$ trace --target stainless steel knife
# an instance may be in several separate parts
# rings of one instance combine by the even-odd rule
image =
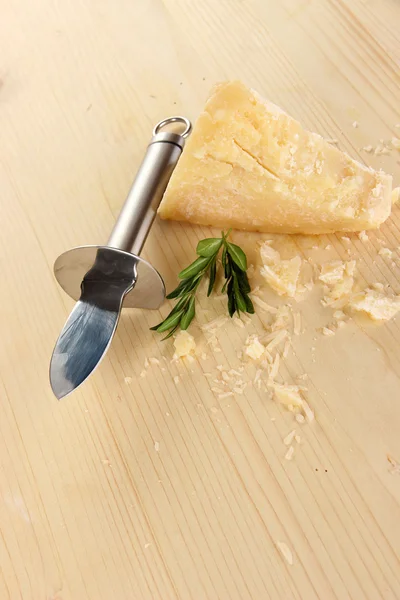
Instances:
[[[96,368],[108,349],[116,329],[122,307],[157,309],[165,300],[165,287],[161,275],[146,261],[139,256],[156,214],[157,209],[170,177],[183,149],[186,137],[191,133],[191,122],[184,117],[170,117],[157,124],[146,153],[108,242],[105,246],[85,246],[72,249],[59,256],[54,265],[55,277],[65,292],[77,301],[55,345],[50,364],[50,381],[54,394],[60,399],[75,390]],[[183,129],[182,133],[173,133],[164,130],[173,123],[179,123]]]

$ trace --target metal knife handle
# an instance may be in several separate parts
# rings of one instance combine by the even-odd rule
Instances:
[[[150,229],[170,177],[183,149],[185,141],[191,130],[191,122],[184,117],[170,117],[157,124],[153,131],[153,136],[141,165],[109,239],[106,245],[139,255]],[[163,127],[175,122],[183,123],[186,127],[182,134],[166,132],[161,131]]]

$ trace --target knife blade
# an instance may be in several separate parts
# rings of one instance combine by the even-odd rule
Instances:
[[[116,330],[123,303],[135,307],[155,309],[159,307],[165,297],[165,285],[159,273],[147,262],[139,256],[155,216],[157,209],[170,177],[182,151],[185,140],[191,130],[191,123],[184,117],[171,117],[159,123],[153,130],[153,136],[116,224],[106,246],[76,248],[60,256],[55,263],[55,274],[61,286],[73,299],[77,298],[77,278],[81,277],[80,296],[64,326],[54,348],[50,364],[50,383],[56,398],[61,399],[73,391],[86,380],[99,364],[109,347]],[[162,132],[163,127],[176,122],[182,123],[186,126],[182,134]]]
[[[125,295],[135,286],[137,274],[135,257],[128,254],[120,256],[115,261],[115,254],[113,250],[105,247],[98,250],[94,266],[86,274],[81,285],[81,295],[70,315],[56,343],[50,363],[50,383],[55,394],[59,400],[71,392],[87,379],[103,358],[111,342],[117,326],[122,305]]]

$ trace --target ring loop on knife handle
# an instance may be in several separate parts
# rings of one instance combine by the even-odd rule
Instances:
[[[171,117],[158,123],[154,129],[155,134],[148,147],[145,155],[107,244],[108,246],[139,255],[142,249],[156,214],[159,205],[173,171],[181,154],[185,141],[185,137],[190,134],[191,126],[190,121],[183,117]],[[185,131],[181,134],[161,132],[162,127],[172,122],[183,122],[186,126]]]

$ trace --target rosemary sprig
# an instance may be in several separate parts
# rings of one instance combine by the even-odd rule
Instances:
[[[250,287],[247,275],[247,262],[246,255],[240,247],[228,241],[230,230],[226,233],[222,232],[222,238],[208,238],[200,241],[197,246],[196,251],[198,258],[178,274],[180,281],[179,285],[166,298],[171,299],[178,299],[177,303],[165,319],[150,329],[160,332],[169,332],[164,339],[169,338],[179,327],[183,330],[187,329],[195,316],[195,298],[198,287],[204,276],[208,273],[209,281],[207,296],[210,296],[214,288],[217,274],[217,259],[222,247],[222,264],[225,280],[222,293],[226,292],[228,299],[228,312],[231,317],[237,312],[240,316],[240,312],[254,313],[254,308],[249,295]]]

